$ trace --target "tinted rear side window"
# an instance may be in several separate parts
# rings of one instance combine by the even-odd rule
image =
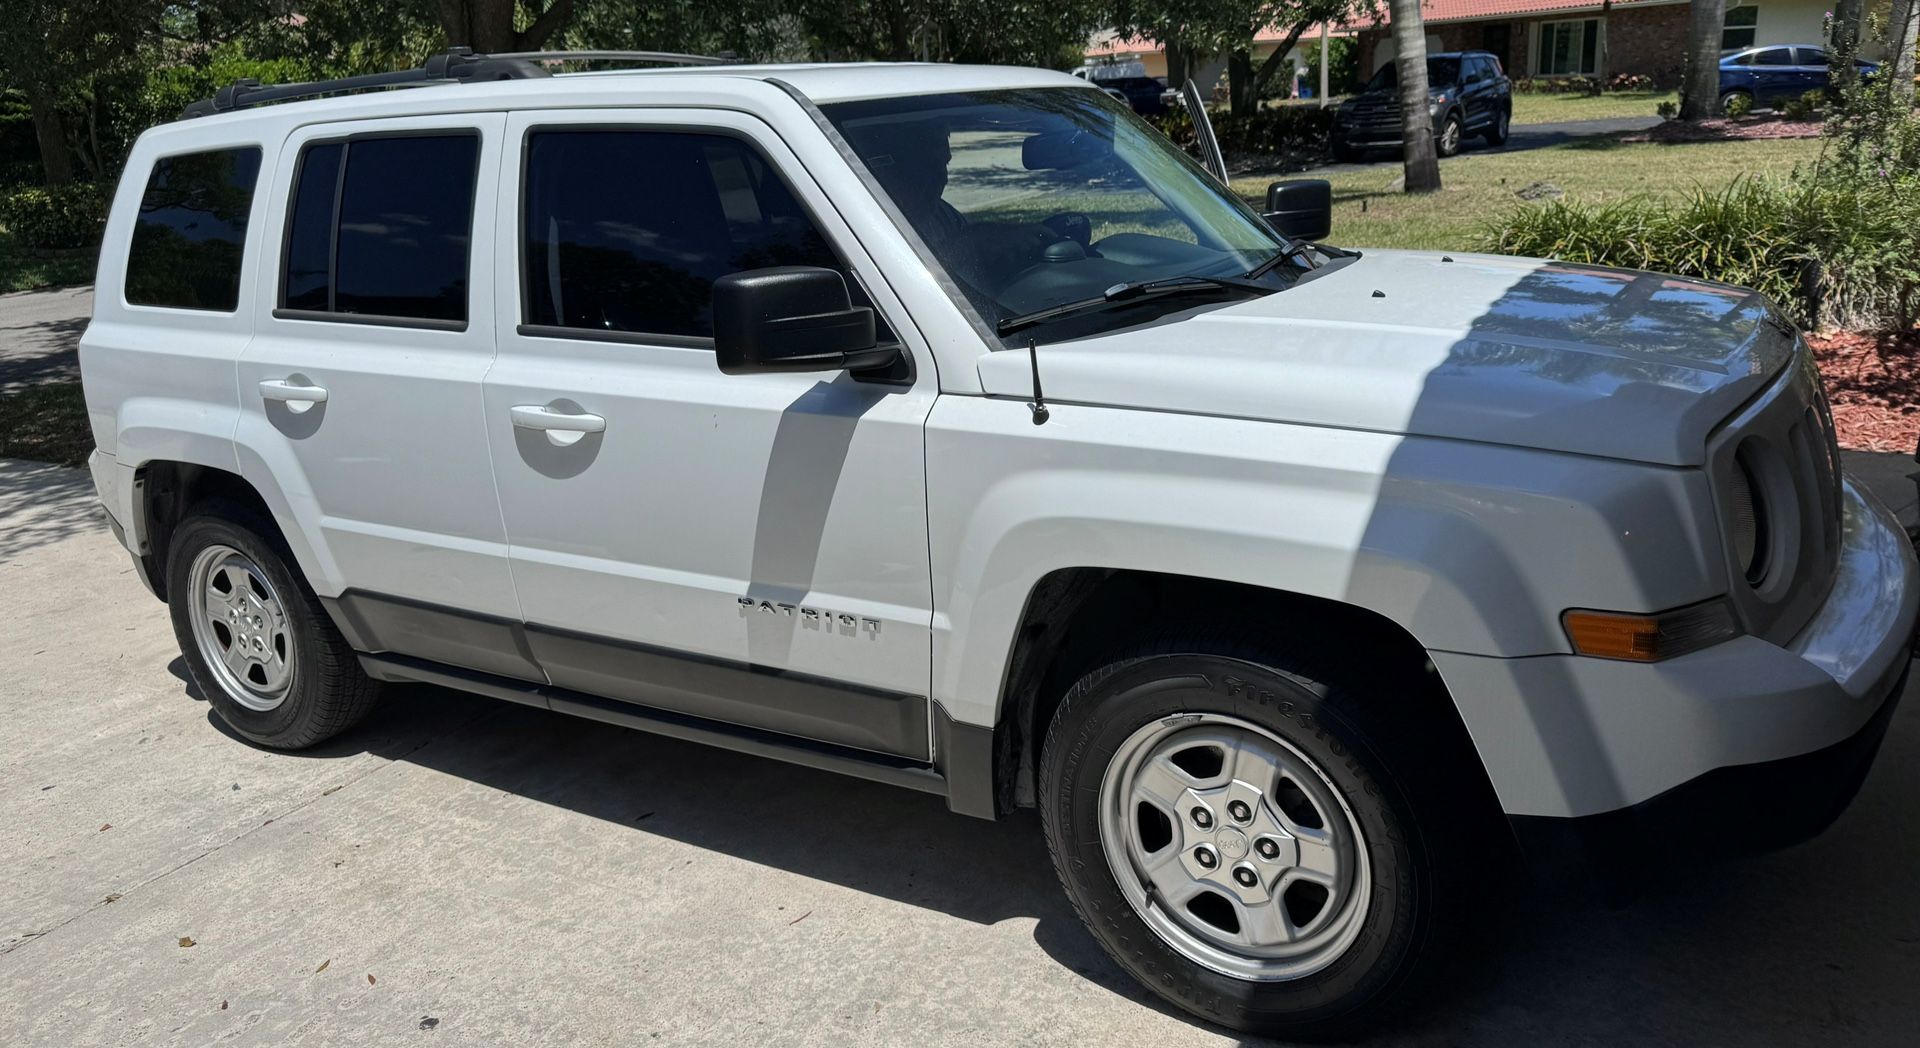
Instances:
[[[304,151],[288,227],[281,302],[288,309],[455,322],[467,320],[469,252],[479,148],[478,135],[458,134],[375,137],[311,145]]]
[[[533,133],[527,148],[523,222],[525,322],[533,325],[704,338],[712,336],[711,287],[715,280],[730,273],[771,266],[806,265],[845,269],[783,180],[750,143],[722,134],[627,130],[553,130]],[[857,281],[848,280],[850,293],[860,300]]]
[[[124,293],[130,304],[231,312],[237,309],[246,230],[261,158],[260,149],[249,147],[167,157],[155,162],[136,219],[128,254]]]

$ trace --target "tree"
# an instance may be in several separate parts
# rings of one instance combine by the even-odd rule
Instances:
[[[1724,27],[1725,0],[1693,0],[1690,10],[1687,58],[1682,90],[1679,117],[1683,120],[1696,122],[1711,118],[1717,112],[1719,99],[1719,58]]]
[[[1244,90],[1229,85],[1235,114],[1253,111],[1268,86],[1304,33],[1318,23],[1343,21],[1374,9],[1375,0],[1270,0],[1259,5],[1260,11],[1255,14],[1261,21],[1254,30],[1285,27],[1282,38],[1257,69],[1253,70]]]
[[[77,177],[76,158],[85,162],[92,177],[105,176],[95,126],[99,108],[95,88],[101,79],[146,59],[141,48],[166,48],[174,63],[267,14],[271,0],[0,0],[0,24],[8,27],[0,36],[0,85],[18,89],[27,99],[45,182],[50,186],[62,185]]]
[[[1425,36],[1419,0],[1391,0],[1391,27],[1396,49],[1395,57],[1403,137],[1404,189],[1406,193],[1427,193],[1441,189],[1441,180],[1430,112]]]
[[[1916,49],[1920,47],[1920,0],[1893,0],[1889,30],[1889,86],[1895,97],[1911,103],[1915,95]]]
[[[1228,53],[1230,111],[1237,115],[1253,112],[1276,74],[1287,64],[1285,58],[1308,28],[1319,22],[1341,20],[1359,12],[1372,9],[1377,0],[1111,0],[1109,20],[1121,34],[1153,39],[1168,49],[1170,86],[1178,88],[1186,77],[1174,80],[1171,57],[1177,49],[1184,55]],[[1283,35],[1277,46],[1256,66],[1251,51],[1256,34],[1270,28],[1282,29]]]
[[[432,0],[449,46],[468,46],[479,52],[504,52],[538,50],[566,24],[573,12],[574,0],[551,0],[542,11],[535,0]],[[515,24],[522,6],[532,18],[525,30],[516,30]]]

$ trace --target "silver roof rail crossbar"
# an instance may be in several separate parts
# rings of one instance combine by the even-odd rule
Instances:
[[[284,101],[379,90],[453,83],[544,77],[550,75],[542,63],[566,61],[619,61],[671,65],[723,65],[739,61],[731,52],[716,56],[640,51],[563,51],[478,54],[462,46],[430,57],[420,68],[310,82],[266,86],[253,79],[243,79],[218,90],[213,97],[190,103],[181,113],[182,120]]]

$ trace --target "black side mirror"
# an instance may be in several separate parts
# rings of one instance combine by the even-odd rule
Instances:
[[[872,368],[890,364],[900,352],[897,346],[877,347],[873,310],[852,307],[843,275],[835,270],[817,267],[776,267],[733,273],[714,282],[711,295],[716,359],[721,372],[732,375],[778,372],[806,372]]]
[[[1322,179],[1299,179],[1272,183],[1268,188],[1265,217],[1271,226],[1283,235],[1296,240],[1315,242],[1325,239],[1331,231],[1331,187],[1329,181]]]

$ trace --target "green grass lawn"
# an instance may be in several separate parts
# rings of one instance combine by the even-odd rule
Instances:
[[[1409,196],[1396,189],[1402,170],[1394,164],[1328,175],[1335,196],[1332,243],[1341,245],[1466,251],[1479,249],[1479,234],[1488,222],[1508,208],[1525,202],[1516,193],[1537,182],[1550,182],[1575,201],[1604,201],[1639,194],[1676,194],[1697,185],[1719,187],[1744,174],[1784,174],[1815,159],[1820,147],[1819,140],[1773,140],[1675,145],[1623,144],[1610,138],[1583,140],[1541,149],[1497,154],[1468,152],[1441,162],[1443,190],[1426,196]],[[1270,177],[1249,177],[1234,181],[1234,188],[1259,206]]]
[[[1660,102],[1677,102],[1677,91],[1627,91],[1591,96],[1516,92],[1513,96],[1513,124],[1533,124],[1639,116],[1654,117]]]

